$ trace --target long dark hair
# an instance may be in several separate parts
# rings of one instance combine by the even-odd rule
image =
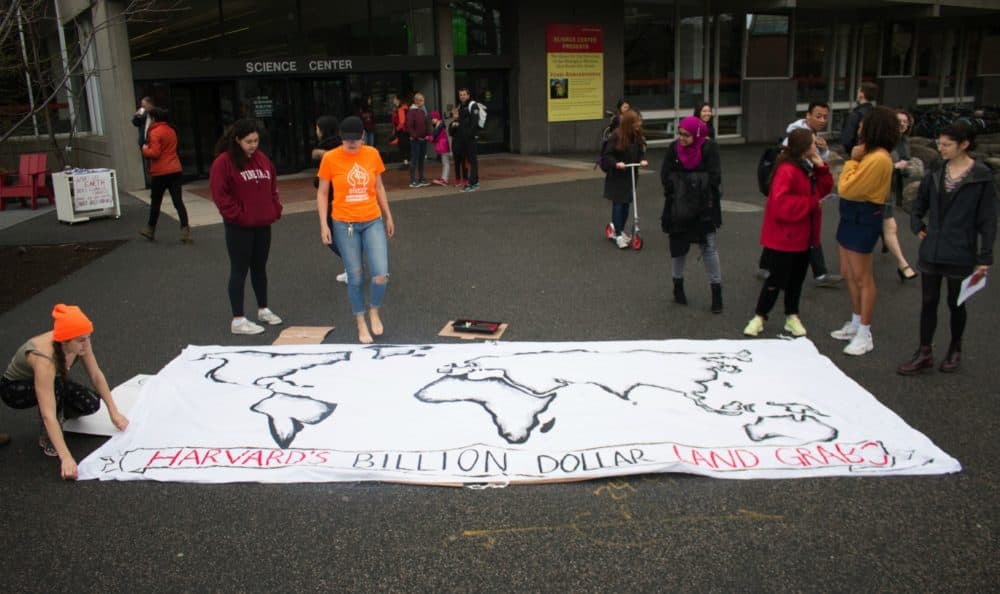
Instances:
[[[67,375],[68,371],[65,353],[60,342],[54,340],[52,341],[53,351],[53,358],[58,376],[63,377]]]
[[[693,110],[693,115],[701,120],[701,112],[705,106],[712,108],[712,104],[709,102],[702,102]],[[712,117],[714,118],[714,109]]]
[[[644,142],[644,137],[641,128],[641,121],[639,113],[631,109],[620,115],[619,125],[615,130],[615,150],[620,151],[624,151],[629,145],[636,144],[640,144]]]
[[[335,116],[329,115],[323,115],[316,119],[316,125],[320,132],[321,137],[318,140],[318,147],[327,150],[331,150],[342,144],[339,134],[339,121]]]
[[[244,118],[236,121],[230,126],[226,130],[216,143],[215,150],[216,154],[218,155],[228,152],[231,160],[237,169],[242,170],[246,164],[248,158],[238,143],[239,140],[254,132],[260,134],[260,129],[258,123],[255,119]]]
[[[800,128],[792,131],[787,138],[787,145],[782,149],[773,166],[771,171],[770,178],[773,181],[775,173],[781,164],[787,161],[795,163],[802,161],[805,154],[811,147],[814,140],[814,133],[811,129]]]
[[[882,148],[888,152],[892,151],[899,142],[901,134],[898,120],[896,116],[896,111],[884,106],[875,106],[864,115],[858,141],[865,146],[866,153],[870,153],[877,148]]]

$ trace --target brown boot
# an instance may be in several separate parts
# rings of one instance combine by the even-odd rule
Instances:
[[[949,347],[946,355],[939,368],[940,372],[949,373],[954,372],[958,370],[960,366],[961,354],[961,344],[952,343]]]
[[[4,433],[0,433],[0,446],[2,446],[6,445],[10,442],[10,438],[9,434]]]
[[[190,226],[186,226],[181,228],[180,241],[181,243],[190,244],[194,242],[191,235],[191,230]]]
[[[897,373],[901,375],[915,375],[926,369],[930,369],[934,367],[933,354],[930,345],[921,345],[914,354],[910,361],[902,364],[897,367]]]
[[[150,241],[154,241],[155,237],[155,228],[149,225],[145,225],[142,229],[139,230],[139,234],[143,237]]]

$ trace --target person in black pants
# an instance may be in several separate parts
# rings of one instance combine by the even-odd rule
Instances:
[[[222,136],[216,146],[217,156],[210,169],[210,185],[212,197],[224,221],[226,245],[230,261],[230,273],[228,291],[232,312],[231,333],[236,334],[258,334],[264,332],[263,327],[248,320],[244,314],[244,287],[248,270],[258,305],[258,321],[272,325],[282,324],[282,319],[268,308],[266,265],[269,253],[271,237],[271,225],[280,218],[283,209],[277,192],[276,169],[270,159],[258,148],[260,140],[259,129],[256,120],[242,119],[236,121]]]
[[[160,213],[164,192],[169,191],[173,205],[177,213],[181,229],[180,241],[184,243],[192,243],[191,231],[185,206],[182,199],[182,166],[177,153],[178,139],[175,131],[168,123],[168,112],[161,108],[154,107],[147,113],[153,122],[148,131],[148,141],[140,147],[143,155],[149,161],[150,183],[150,210],[147,225],[138,233],[149,240],[154,240],[156,227]]]
[[[469,171],[467,181],[463,191],[474,191],[479,188],[477,135],[479,122],[479,108],[476,102],[472,101],[469,89],[464,87],[458,90],[458,95],[460,103],[458,107],[459,115],[459,124],[454,135],[454,141],[452,149],[455,157],[456,164],[468,165]]]
[[[922,302],[920,318],[920,345],[910,360],[898,367],[897,372],[902,375],[913,375],[934,366],[932,342],[935,331],[942,281],[947,285],[947,302],[951,315],[950,323],[951,339],[946,355],[940,366],[942,372],[958,371],[961,358],[961,342],[967,318],[966,305],[957,303],[963,279],[971,275],[986,275],[993,260],[992,250],[996,235],[997,213],[997,191],[993,175],[988,167],[968,154],[974,147],[974,130],[965,122],[957,122],[942,129],[937,146],[943,161],[925,174],[911,210],[911,228],[921,239],[918,264],[922,277]]]

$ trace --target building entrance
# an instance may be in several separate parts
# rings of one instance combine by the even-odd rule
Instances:
[[[185,179],[206,178],[215,155],[214,150],[216,142],[227,126],[235,120],[235,84],[231,82],[212,82],[210,83],[175,83],[170,86],[169,109],[171,113],[171,122],[174,126],[178,136],[178,153],[183,169]]]

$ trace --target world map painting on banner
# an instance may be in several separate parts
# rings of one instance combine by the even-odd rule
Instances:
[[[115,435],[80,464],[81,479],[234,482],[392,481],[431,484],[516,483],[583,479],[632,474],[677,472],[736,479],[935,474],[961,471],[961,465],[840,371],[806,339],[795,340],[441,344],[400,346],[308,345],[257,347],[190,346],[144,385],[126,432]]]

